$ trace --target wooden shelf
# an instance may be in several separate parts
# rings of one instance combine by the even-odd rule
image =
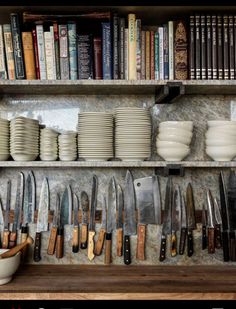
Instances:
[[[9,299],[13,300],[20,299],[29,299],[36,300],[45,299],[83,300],[81,299],[96,300],[114,299],[129,300],[133,299],[164,300],[228,300],[236,298],[236,267],[228,265],[220,266],[212,266],[208,265],[202,266],[172,266],[163,264],[162,266],[121,265],[117,266],[91,265],[22,265],[19,270],[15,273],[13,280],[8,284],[0,286],[0,300]]]

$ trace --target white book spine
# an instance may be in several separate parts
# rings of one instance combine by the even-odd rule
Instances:
[[[45,49],[46,65],[47,79],[50,80],[56,79],[55,78],[53,72],[53,58],[52,41],[53,38],[51,32],[47,31],[45,31],[44,33]]]
[[[54,35],[54,31],[53,26],[50,26],[50,31],[52,39],[52,52],[53,68],[53,79],[57,80],[55,79],[57,79],[56,76],[56,63],[55,50]]]
[[[128,58],[128,28],[125,28],[125,43],[124,47],[125,53],[125,60],[124,58],[125,62],[125,78],[127,81],[129,77],[128,70],[128,63],[129,59]]]
[[[45,49],[44,36],[43,25],[36,25],[37,42],[38,50],[39,63],[40,77],[41,80],[45,80],[47,79],[46,64]]]
[[[172,80],[174,79],[174,40],[173,25],[173,21],[169,21],[168,24],[168,29],[169,39],[168,37],[169,45],[169,79]]]
[[[2,25],[0,25],[0,79],[7,79],[7,75],[5,59],[5,52],[4,43],[3,32]]]
[[[136,19],[136,74],[137,80],[140,80],[141,78],[141,19]]]
[[[128,71],[129,80],[135,80],[137,79],[136,72],[136,20],[135,14],[128,14],[128,48],[129,52],[128,59],[128,67],[129,73]]]
[[[164,52],[163,35],[163,27],[159,27],[158,29],[159,35],[159,59],[160,75],[160,80],[164,80]]]

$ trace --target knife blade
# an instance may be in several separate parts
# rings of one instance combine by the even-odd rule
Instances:
[[[214,208],[215,226],[215,248],[220,249],[222,246],[222,239],[221,234],[222,234],[221,230],[222,220],[219,205],[218,201],[215,196],[214,199]]]
[[[82,219],[81,236],[81,241],[80,248],[82,249],[86,249],[87,247],[88,229],[88,219],[89,203],[89,199],[87,193],[84,191],[82,191],[81,194],[81,199],[82,215]]]
[[[181,214],[181,197],[180,190],[179,186],[176,186],[174,192],[173,196],[173,200],[171,212],[171,256],[173,257],[177,255],[177,236],[176,232],[179,231],[180,226]]]
[[[186,241],[187,231],[187,221],[186,208],[186,204],[184,196],[180,191],[181,197],[181,230],[180,235],[179,250],[179,254],[182,255],[184,254]]]
[[[102,212],[102,220],[101,227],[99,232],[98,239],[96,243],[94,252],[97,256],[101,255],[103,247],[107,226],[107,204],[105,195],[103,195]]]
[[[11,192],[11,182],[12,181],[8,180],[7,185],[7,195],[6,204],[6,208],[4,216],[4,226],[3,237],[2,248],[7,249],[9,246],[9,237],[10,233],[9,228],[9,216],[10,210]]]
[[[159,259],[160,261],[164,261],[166,257],[166,243],[167,235],[171,234],[171,208],[173,196],[172,181],[171,177],[168,177],[167,184],[166,184],[165,203],[164,214],[163,218],[162,233],[161,237],[160,254]]]
[[[123,217],[124,201],[123,192],[121,187],[118,183],[117,188],[117,216],[116,229],[117,233],[116,238],[116,246],[117,256],[122,256],[123,250]]]
[[[78,217],[79,205],[79,201],[77,196],[74,192],[73,194],[73,205],[74,209],[73,218],[73,234],[72,247],[72,251],[73,253],[77,253],[79,250],[79,228]]]
[[[40,195],[39,205],[38,209],[38,213],[36,229],[36,233],[34,251],[34,261],[38,263],[41,259],[41,232],[48,231],[48,221],[49,201],[49,190],[48,179],[45,177],[42,184]]]
[[[236,222],[236,176],[234,171],[230,171],[229,181],[228,190],[228,202],[229,222],[229,239],[230,247],[229,245],[230,251],[230,260],[232,261],[236,261],[236,240],[235,236]]]
[[[206,214],[205,203],[203,203],[202,210],[202,250],[206,249],[207,247],[207,229],[206,231],[207,221]]]
[[[116,223],[116,219],[117,199],[117,187],[115,178],[114,176],[110,179],[108,187],[108,200],[107,221],[107,228],[105,244],[105,261],[104,259],[105,264],[110,264],[112,259],[111,257],[112,253],[112,233],[115,227]]]
[[[0,235],[2,235],[2,233],[4,230],[4,220],[3,209],[1,197],[0,198]],[[1,237],[0,238],[0,248],[2,248],[2,244]]]
[[[133,178],[131,172],[127,170],[125,179],[124,198],[124,263],[128,266],[131,262],[131,255],[130,236],[132,235],[136,235],[137,233],[136,220],[136,209],[135,194],[133,182]]]
[[[195,230],[196,228],[195,209],[193,193],[193,191],[191,183],[189,183],[187,187],[186,196],[186,200],[187,220],[187,253],[190,258],[193,255],[194,251],[193,232],[194,228]]]
[[[88,257],[90,261],[95,257],[94,252],[94,245],[95,227],[95,214],[97,202],[97,193],[98,183],[97,176],[95,175],[93,175],[92,185],[91,204],[90,211],[89,228],[88,252]]]
[[[52,225],[49,239],[47,253],[49,255],[53,255],[55,251],[56,243],[57,239],[58,223],[59,214],[60,200],[60,196],[58,192],[56,195],[56,203],[54,212]]]
[[[160,225],[161,223],[161,213],[162,207],[161,198],[160,187],[158,177],[157,175],[153,175],[152,177],[153,181],[153,193],[154,211],[154,220],[155,224]]]
[[[215,226],[214,217],[213,219],[214,213],[214,203],[212,195],[210,190],[208,188],[206,192],[207,196],[207,210],[208,234],[208,253],[214,253],[215,251],[215,234],[214,236],[215,231],[214,226]]]

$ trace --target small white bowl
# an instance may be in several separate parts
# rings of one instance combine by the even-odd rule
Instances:
[[[207,121],[208,127],[214,127],[228,125],[236,125],[236,121],[224,120],[210,120],[212,121]]]
[[[225,136],[224,138],[207,138],[205,141],[206,146],[225,146],[234,145],[236,144],[236,140],[234,137],[233,139],[229,137]]]
[[[182,143],[175,142],[169,141],[162,141],[158,139],[156,141],[156,147],[159,148],[179,148],[188,149],[190,148],[186,145]]]
[[[178,135],[189,138],[192,138],[192,132],[188,130],[176,128],[165,128],[161,127],[163,128],[159,128],[159,133],[163,133],[166,134],[171,135],[173,134]]]
[[[21,256],[21,252],[18,252],[17,254],[11,257],[7,258],[0,259],[0,285],[3,285],[11,281],[14,273],[15,273],[18,268],[20,264]],[[9,250],[7,249],[0,249],[0,254],[5,252]]]
[[[191,142],[191,137],[188,137],[175,134],[159,133],[158,135],[158,139],[162,141],[169,141],[181,143],[187,145],[189,145]]]
[[[213,160],[218,161],[231,161],[236,155],[236,145],[230,145],[228,146],[207,146],[206,148],[206,152]]]
[[[157,149],[157,153],[166,161],[180,161],[184,159],[190,152],[190,148],[188,146],[188,149],[180,148],[161,148]]]
[[[191,131],[193,130],[193,121],[163,121],[165,122],[161,122],[159,125],[160,128],[171,128],[171,127],[173,128],[177,128],[186,130]]]

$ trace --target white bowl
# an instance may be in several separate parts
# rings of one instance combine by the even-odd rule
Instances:
[[[213,160],[218,161],[231,161],[236,155],[236,145],[230,145],[228,146],[207,146],[206,148],[206,152]]]
[[[236,144],[236,140],[235,138],[231,138],[226,136],[223,138],[207,138],[205,141],[206,146],[225,146],[232,145]]]
[[[15,273],[18,268],[20,264],[21,256],[21,252],[18,252],[17,254],[11,257],[7,258],[0,259],[0,285],[3,285],[11,281],[14,273]],[[9,250],[10,249],[0,249],[0,254]]]
[[[184,130],[192,131],[193,129],[193,121],[164,121],[166,122],[161,122],[159,125],[160,128],[171,128],[169,127],[175,128],[186,129]]]
[[[207,121],[208,127],[214,127],[228,125],[236,125],[236,121],[224,120],[210,120],[212,121]]]
[[[231,134],[229,134],[225,132],[219,131],[221,132],[215,131],[207,131],[205,134],[206,139],[218,139],[222,140],[226,138],[231,140],[236,141],[236,136]]]
[[[169,141],[181,143],[187,145],[189,145],[191,142],[191,137],[188,137],[175,134],[159,133],[157,138],[162,141]]]
[[[185,149],[181,147],[177,148],[178,147],[174,148],[161,148],[157,149],[157,153],[166,161],[180,161],[186,157],[190,152],[190,148],[188,146],[188,149]]]
[[[163,133],[166,134],[171,135],[173,134],[182,136],[188,138],[192,138],[192,132],[188,130],[176,128],[165,128],[161,127],[163,128],[159,128],[159,133]]]
[[[179,148],[188,149],[190,148],[186,145],[182,143],[175,142],[169,141],[162,141],[158,139],[156,141],[156,147],[159,148]]]
[[[223,134],[232,136],[236,136],[236,128],[235,126],[231,126],[232,128],[227,127],[229,128],[219,127],[209,128],[207,131],[208,134]]]

